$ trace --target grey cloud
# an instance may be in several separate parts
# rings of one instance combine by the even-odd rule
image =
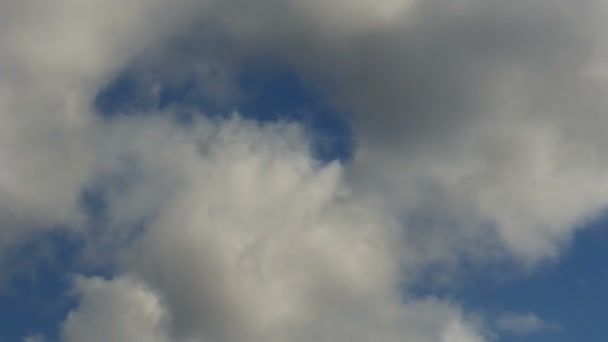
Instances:
[[[602,59],[603,46],[597,35],[605,10],[602,2],[588,2],[584,6],[555,1],[526,2],[466,1],[451,5],[444,1],[415,2],[403,15],[383,25],[368,27],[349,36],[325,34],[288,25],[283,37],[270,36],[267,42],[261,32],[259,47],[289,60],[308,77],[332,81],[328,93],[340,107],[351,109],[359,148],[349,170],[357,184],[388,199],[387,205],[406,217],[418,216],[421,205],[416,199],[429,197],[426,189],[433,189],[441,204],[430,219],[450,222],[437,237],[441,239],[459,226],[462,238],[455,238],[456,245],[438,243],[442,250],[467,246],[457,242],[475,236],[496,236],[504,244],[506,253],[517,256],[529,264],[541,258],[555,256],[577,227],[593,217],[605,206],[606,186],[602,175],[607,163],[602,151],[606,141],[596,127],[604,127],[606,103],[602,94],[606,81],[590,75],[588,69]],[[311,26],[318,24],[310,18]]]
[[[590,1],[582,5],[553,0],[530,1],[380,1],[279,2],[262,0],[249,2],[233,1],[200,4],[200,19],[205,29],[187,37],[195,46],[200,32],[226,38],[227,56],[268,56],[292,65],[306,79],[324,91],[337,107],[350,114],[356,136],[357,151],[346,171],[354,185],[365,193],[375,193],[386,201],[386,207],[402,218],[407,232],[407,222],[427,211],[434,214],[424,220],[450,223],[432,230],[439,240],[447,235],[446,244],[425,235],[430,253],[452,255],[449,251],[468,250],[467,241],[483,239],[494,246],[502,244],[504,255],[514,255],[526,264],[533,264],[544,257],[555,257],[577,228],[594,217],[605,205],[606,185],[601,176],[606,165],[602,152],[606,143],[600,128],[605,124],[602,67],[605,48],[598,33],[602,30],[606,10],[602,1]],[[434,198],[442,204],[432,209],[418,199]],[[399,8],[387,14],[382,8]]]
[[[122,187],[108,193],[111,222],[110,238],[117,240],[137,222],[147,222],[146,228],[137,234],[132,244],[120,244],[100,250],[117,256],[118,269],[146,284],[160,301],[167,318],[163,335],[175,341],[308,341],[312,339],[397,341],[405,339],[415,341],[483,341],[484,330],[457,307],[448,302],[430,298],[403,300],[399,284],[406,279],[400,272],[399,225],[365,196],[354,196],[345,181],[340,163],[321,164],[311,157],[307,138],[296,124],[259,124],[241,119],[236,114],[232,119],[217,121],[198,119],[186,127],[177,125],[166,116],[156,115],[110,121],[104,134],[108,153],[128,154],[140,170],[137,177]],[[76,331],[64,336],[82,336],[88,325],[113,325],[112,321],[104,312],[119,312],[119,301],[100,300],[101,293],[84,291],[80,306],[69,315],[64,330]],[[121,321],[135,320],[134,325],[142,324],[137,317],[124,317]],[[105,167],[122,168],[124,164],[116,163]]]

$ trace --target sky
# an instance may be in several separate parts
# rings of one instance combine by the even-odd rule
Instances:
[[[321,0],[4,0],[0,2],[0,342],[226,342],[391,341],[426,342],[604,341],[608,331],[602,319],[606,307],[608,222],[607,134],[608,84],[607,3],[602,0]]]

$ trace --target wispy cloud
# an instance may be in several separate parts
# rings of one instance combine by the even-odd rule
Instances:
[[[530,312],[524,313],[519,313],[507,312],[495,320],[495,325],[498,330],[504,333],[516,335],[529,335],[550,332],[559,332],[563,330],[563,327],[557,323],[544,320],[535,314]]]

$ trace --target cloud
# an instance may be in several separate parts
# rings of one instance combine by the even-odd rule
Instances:
[[[122,185],[114,190],[107,185],[109,202],[108,214],[112,219],[112,236],[133,236],[121,230],[133,227],[133,222],[146,222],[146,229],[136,235],[134,242],[115,246],[119,268],[148,284],[163,298],[171,326],[171,338],[220,341],[305,341],[319,339],[367,341],[373,339],[388,341],[407,339],[415,341],[450,341],[458,337],[465,341],[482,341],[483,330],[449,302],[426,298],[403,301],[399,284],[405,280],[399,269],[399,260],[405,257],[398,243],[401,239],[399,226],[363,196],[354,197],[344,180],[342,165],[336,162],[324,164],[312,159],[309,142],[297,124],[259,124],[236,117],[219,121],[199,119],[184,127],[162,116],[123,119],[112,122],[105,137],[130,159],[127,167],[138,170],[134,178],[113,181]],[[119,170],[107,170],[111,176],[129,174]],[[110,250],[104,246],[100,253]]]
[[[92,341],[139,341],[164,342],[169,341],[166,335],[166,314],[160,299],[148,288],[134,279],[123,277],[109,281],[96,277],[91,278],[76,278],[76,289],[80,297],[79,308],[69,314],[62,328],[62,340],[67,342]]]
[[[312,338],[330,338],[336,341],[368,341],[373,338],[383,341],[400,341],[404,339],[409,341],[476,342],[484,341],[460,310],[448,303],[433,298],[409,302],[406,306],[396,307],[371,306],[366,308],[374,312],[358,311],[343,312],[343,308],[324,307],[327,311],[312,312],[320,315],[303,321],[278,321],[276,326],[267,326],[263,332],[243,331],[239,325],[206,329],[205,333],[191,333],[184,335],[184,331],[177,331],[167,323],[176,318],[170,316],[161,297],[144,284],[132,277],[124,276],[111,280],[105,280],[98,278],[80,278],[77,288],[80,293],[80,305],[71,311],[62,327],[62,341],[104,341],[111,337],[115,341],[205,341],[224,338],[228,335],[236,341],[308,341]],[[223,329],[240,329],[236,331],[226,330],[217,335]],[[239,323],[233,320],[222,323]]]
[[[78,206],[78,196],[88,177],[94,157],[89,138],[95,121],[89,108],[90,98],[104,81],[134,55],[139,45],[129,41],[143,39],[138,32],[140,7],[137,2],[121,5],[117,12],[117,3],[94,1],[83,2],[61,1],[51,4],[35,1],[3,1],[0,5],[0,45],[3,52],[0,67],[3,71],[0,81],[0,134],[2,141],[0,145],[0,162],[3,166],[0,172],[0,217],[2,228],[0,244],[19,238],[28,232],[60,225],[76,225],[82,221]],[[142,15],[150,14],[146,10]]]
[[[530,312],[522,314],[514,313],[506,313],[497,319],[495,323],[496,327],[501,331],[508,334],[519,335],[525,335],[536,334],[546,332],[558,332],[562,330],[562,327],[556,323],[548,322],[542,319],[535,314]]]
[[[439,239],[450,236],[446,241],[431,241],[434,255],[444,250],[466,250],[466,241],[485,235],[523,262],[532,264],[543,258],[556,256],[575,230],[604,208],[607,188],[602,176],[606,162],[601,153],[606,142],[601,132],[592,128],[605,125],[604,79],[588,68],[601,63],[604,46],[598,36],[605,10],[601,2],[593,1],[581,6],[550,0],[537,2],[463,1],[457,3],[438,0],[401,2],[403,9],[389,18],[366,14],[384,5],[364,1],[353,4],[337,1],[323,3],[296,1],[280,5],[265,1],[243,3],[231,1],[219,11],[214,22],[220,31],[227,31],[245,53],[277,56],[294,66],[326,92],[336,105],[352,112],[358,150],[349,171],[363,190],[377,193],[406,221],[427,212]],[[237,6],[250,6],[251,10],[232,13]]]
[[[0,48],[2,52],[0,86],[0,162],[3,166],[0,172],[0,245],[7,245],[12,241],[28,238],[30,233],[59,226],[82,226],[85,219],[79,209],[79,195],[94,173],[95,149],[91,138],[96,135],[98,120],[91,105],[96,94],[130,62],[145,51],[152,48],[183,27],[177,23],[190,12],[187,6],[169,6],[170,2],[160,1],[76,1],[66,0],[49,3],[37,0],[25,1],[8,0],[0,3]]]
[[[608,189],[601,174],[607,163],[601,152],[606,142],[601,131],[593,128],[605,125],[602,66],[602,55],[605,48],[599,35],[606,11],[601,1],[591,1],[582,6],[555,0],[505,2],[472,0],[455,2],[441,0],[423,1],[288,1],[182,1],[167,7],[181,14],[183,9],[196,8],[196,14],[183,18],[184,27],[197,28],[181,32],[179,43],[157,42],[155,51],[172,50],[165,58],[151,60],[151,68],[161,70],[172,65],[194,65],[197,58],[208,64],[210,59],[229,60],[228,65],[250,57],[265,56],[293,66],[301,76],[317,87],[338,107],[351,114],[357,149],[346,171],[355,190],[378,197],[414,238],[423,259],[452,260],[454,253],[468,253],[470,241],[481,248],[473,257],[486,260],[487,249],[530,266],[545,258],[556,257],[575,231],[605,208]],[[199,47],[182,50],[171,48],[204,44],[222,39],[223,44],[211,44],[217,51],[207,54]],[[417,222],[428,222],[420,229]]]
[[[312,340],[447,341],[483,341],[485,329],[454,303],[432,298],[408,298],[408,287],[416,271],[438,262],[457,263],[463,256],[487,262],[508,257],[528,266],[557,255],[575,232],[607,206],[608,186],[604,176],[606,86],[603,33],[606,11],[601,0],[571,5],[561,1],[436,0],[224,1],[46,1],[33,0],[0,2],[0,71],[0,124],[0,248],[19,248],[19,242],[42,230],[69,227],[87,242],[86,257],[108,262],[115,274],[112,279],[78,278],[75,287],[81,301],[62,326],[65,341],[115,340],[308,341]],[[290,65],[347,114],[355,132],[356,148],[352,161],[323,163],[312,158],[308,138],[296,123],[261,124],[238,117],[193,120],[188,126],[176,121],[177,109],[104,118],[92,107],[96,94],[121,71],[140,62],[146,68],[189,74],[180,61],[222,64],[222,69],[259,55]],[[96,188],[107,204],[103,229],[91,229],[79,202],[84,189]],[[532,314],[499,319],[500,329],[526,331],[539,329],[543,321]],[[220,40],[217,50],[199,57],[202,48],[186,52],[177,49]],[[221,99],[227,85],[201,88]]]
[[[607,186],[602,176],[606,163],[602,150],[606,142],[601,131],[592,128],[605,125],[605,79],[588,69],[600,63],[605,47],[598,35],[605,13],[603,3],[594,0],[582,6],[551,0],[532,3],[524,1],[463,1],[456,4],[440,1],[415,1],[395,19],[379,26],[361,24],[348,35],[339,35],[339,28],[316,17],[294,14],[286,10],[280,33],[276,34],[276,21],[257,18],[255,30],[233,31],[234,39],[254,50],[281,56],[325,90],[338,106],[352,112],[358,148],[350,170],[354,180],[363,190],[378,194],[405,222],[425,216],[434,228],[421,230],[441,233],[422,236],[436,255],[448,250],[468,250],[467,241],[482,236],[504,248],[504,252],[528,264],[557,255],[576,229],[599,213],[606,205]],[[304,6],[299,1],[293,7]]]

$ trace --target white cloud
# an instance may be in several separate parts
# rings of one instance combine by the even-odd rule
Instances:
[[[380,305],[367,306],[361,311],[342,311],[347,308],[327,306],[321,309],[328,311],[310,312],[317,315],[301,321],[283,321],[260,334],[249,331],[247,335],[241,335],[244,331],[235,332],[223,331],[237,341],[309,341],[316,338],[326,338],[335,341],[367,341],[374,339],[385,341],[407,341],[479,342],[484,340],[475,333],[475,327],[466,322],[460,310],[447,303],[432,298],[412,302],[400,307]],[[114,341],[173,341],[198,342],[223,338],[216,335],[221,327],[216,327],[203,334],[189,334],[189,336],[170,336],[176,330],[167,323],[176,317],[171,317],[162,298],[139,280],[132,277],[123,276],[112,280],[106,280],[99,278],[78,278],[76,289],[80,298],[80,304],[69,315],[62,329],[62,336],[64,341],[106,341],[110,338]],[[238,325],[231,325],[226,321],[227,329],[239,329]],[[183,331],[177,331],[177,335],[183,335]]]
[[[603,71],[605,6],[600,0],[574,5],[555,0],[527,1],[449,0],[403,1],[162,1],[8,1],[0,2],[0,186],[0,248],[38,231],[59,226],[79,227],[90,243],[88,256],[108,258],[123,276],[110,280],[80,278],[76,286],[82,302],[64,323],[66,341],[105,340],[109,332],[118,341],[206,338],[222,341],[280,341],[341,340],[481,341],[484,330],[453,304],[433,299],[402,299],[414,271],[435,262],[456,260],[464,254],[486,261],[498,257],[512,257],[529,265],[557,254],[573,233],[608,204],[608,183],[605,179],[606,80]],[[203,38],[226,40],[225,54],[232,60],[263,55],[289,63],[340,107],[351,113],[358,146],[353,161],[322,165],[310,156],[308,140],[296,125],[278,124],[260,125],[237,118],[216,121],[200,119],[188,127],[171,122],[172,112],[115,119],[100,119],[91,107],[95,94],[122,69],[142,60],[160,69],[178,64],[181,53],[163,51],[175,47],[173,36],[195,45]],[[109,222],[105,232],[89,232],[78,202],[84,186],[98,185],[107,195]],[[531,315],[508,317],[499,325],[532,329],[541,319]]]
[[[51,3],[39,0],[8,0],[0,3],[0,97],[0,237],[0,246],[25,237],[28,233],[59,226],[78,226],[84,222],[78,206],[79,195],[94,171],[95,151],[91,137],[96,134],[98,122],[91,108],[95,94],[121,70],[137,56],[163,42],[175,31],[180,31],[189,11],[185,2],[178,6],[176,2],[135,0],[126,2],[89,0],[85,1],[64,0]]]
[[[107,78],[133,56],[141,46],[136,42],[146,37],[138,30],[142,19],[150,13],[137,2],[130,3],[97,1],[58,1],[51,4],[45,1],[8,1],[0,3],[0,47],[2,54],[0,61],[0,159],[0,219],[1,225],[0,244],[22,236],[28,231],[62,225],[76,225],[83,219],[78,211],[78,196],[88,177],[94,155],[89,137],[92,133],[95,120],[89,109],[91,98]]]
[[[527,335],[545,332],[557,332],[563,329],[561,326],[555,323],[546,321],[542,319],[535,314],[530,312],[521,314],[510,312],[512,313],[506,313],[498,318],[495,323],[497,329],[498,329],[504,333],[516,335]]]
[[[602,175],[607,162],[602,153],[607,142],[598,128],[605,125],[605,80],[593,70],[601,70],[603,52],[607,49],[600,36],[607,10],[601,1],[591,1],[582,6],[555,0],[529,1],[381,1],[235,1],[188,1],[175,3],[171,8],[198,8],[197,15],[182,20],[204,21],[206,29],[183,33],[182,40],[194,46],[215,36],[227,40],[223,56],[270,56],[295,67],[305,78],[323,90],[336,105],[352,113],[357,143],[355,158],[346,169],[355,190],[380,197],[393,214],[402,218],[405,230],[420,240],[411,243],[427,258],[451,259],[454,252],[468,251],[471,240],[482,250],[494,250],[531,266],[546,257],[556,257],[578,227],[595,217],[606,205],[608,186]],[[427,221],[433,229],[409,227],[410,221]],[[382,8],[398,8],[387,17]],[[162,60],[158,68],[178,62]]]
[[[76,278],[76,285],[75,289],[80,298],[78,308],[69,314],[62,328],[62,336],[64,341],[68,342],[97,341],[136,342],[140,341],[161,342],[170,341],[166,335],[167,315],[160,299],[148,287],[134,279],[126,277],[117,278],[110,281],[99,278]]]
[[[130,166],[137,169],[137,176],[109,193],[110,203],[109,214],[117,231],[111,231],[112,236],[127,235],[120,228],[132,226],[131,222],[147,222],[147,228],[125,249],[118,248],[121,268],[149,284],[164,298],[176,340],[206,338],[215,341],[306,341],[317,339],[368,341],[375,340],[449,341],[457,336],[464,341],[481,341],[480,330],[450,303],[431,299],[402,301],[400,285],[404,280],[399,263],[408,253],[400,249],[400,226],[364,197],[354,197],[344,179],[340,163],[321,164],[312,158],[307,141],[296,125],[282,124],[259,125],[236,117],[218,123],[201,118],[184,129],[162,116],[117,120],[105,136],[132,160]],[[126,172],[108,170],[109,174],[122,175]]]
[[[425,215],[435,229],[420,228],[433,234],[415,231],[431,244],[423,249],[451,257],[451,249],[468,250],[468,241],[486,238],[523,262],[532,264],[543,258],[556,256],[575,230],[600,212],[606,205],[608,186],[603,176],[607,161],[602,152],[607,142],[602,132],[592,128],[606,125],[605,81],[593,81],[582,72],[603,54],[595,52],[606,47],[594,37],[605,12],[599,2],[571,6],[552,1],[535,2],[464,1],[458,6],[448,6],[445,1],[418,2],[410,21],[343,41],[335,51],[322,44],[323,38],[302,40],[320,43],[296,52],[276,41],[273,47],[309,75],[317,73],[333,81],[335,100],[353,111],[355,116],[358,148],[352,167],[354,183],[387,200],[386,205],[407,220]]]

